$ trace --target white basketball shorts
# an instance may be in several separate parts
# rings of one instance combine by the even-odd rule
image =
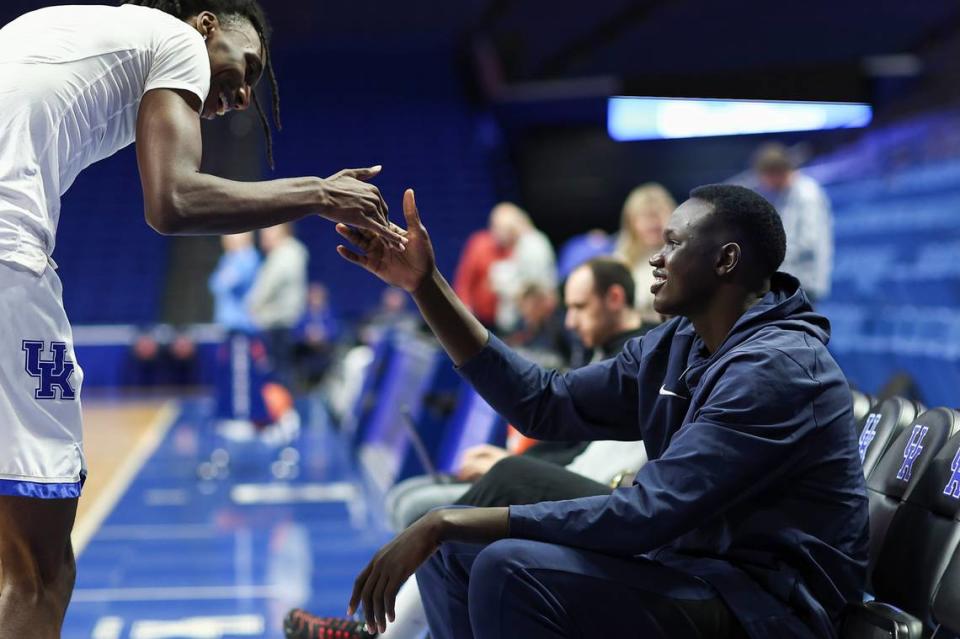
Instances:
[[[80,396],[82,372],[76,362],[71,331],[62,302],[62,285],[54,269],[48,265],[41,276],[16,266],[0,262],[0,494],[48,499],[78,498],[85,475],[85,462],[82,447],[82,426]]]

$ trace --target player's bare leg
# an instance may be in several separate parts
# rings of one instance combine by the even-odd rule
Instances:
[[[76,568],[70,537],[76,513],[78,499],[39,499],[22,497],[0,496],[0,639],[59,639],[64,616],[74,587]]]

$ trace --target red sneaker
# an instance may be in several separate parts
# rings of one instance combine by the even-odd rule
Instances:
[[[283,625],[285,639],[371,639],[378,635],[367,632],[365,623],[340,617],[321,617],[315,616],[301,609],[293,609],[286,614]]]

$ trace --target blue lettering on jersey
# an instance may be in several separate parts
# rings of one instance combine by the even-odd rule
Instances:
[[[922,442],[928,431],[928,427],[918,424],[914,426],[907,444],[904,450],[904,460],[897,474],[897,479],[905,482],[910,480],[912,473],[912,467],[917,458],[923,450]]]
[[[863,430],[860,435],[858,448],[860,457],[862,464],[864,461],[866,452],[876,435],[876,429],[881,417],[881,413],[871,413],[867,418]]]
[[[38,387],[35,391],[35,398],[39,400],[49,400],[53,399],[72,400],[76,399],[76,393],[70,383],[70,378],[76,366],[66,358],[67,346],[64,342],[51,342],[52,359],[46,360],[42,357],[44,349],[44,341],[23,340],[22,349],[25,353],[25,369],[28,375],[39,380]]]
[[[943,492],[948,496],[960,500],[960,449],[959,447],[954,457],[951,466],[952,475]]]

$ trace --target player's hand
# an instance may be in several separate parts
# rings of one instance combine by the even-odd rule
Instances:
[[[385,633],[387,622],[395,621],[395,603],[398,590],[402,585],[437,549],[440,543],[437,521],[439,511],[432,511],[410,526],[377,552],[355,581],[347,612],[351,617],[361,602],[368,631]]]
[[[361,266],[378,277],[387,284],[401,288],[412,294],[435,271],[435,258],[433,248],[426,230],[420,221],[413,190],[408,188],[404,194],[403,207],[407,228],[398,230],[405,233],[406,250],[402,251],[395,250],[386,244],[382,235],[376,235],[369,230],[337,223],[336,229],[339,234],[361,250],[363,254],[358,253],[343,245],[337,247],[338,253],[344,258]]]
[[[324,180],[323,206],[321,212],[324,217],[333,221],[374,232],[396,248],[402,250],[405,243],[403,230],[390,222],[388,216],[389,210],[378,188],[367,181],[379,174],[381,166],[367,168],[342,170]]]
[[[502,448],[486,444],[482,444],[470,448],[464,451],[461,464],[457,474],[458,480],[471,482],[485,475],[496,463],[510,455],[508,451]]]

